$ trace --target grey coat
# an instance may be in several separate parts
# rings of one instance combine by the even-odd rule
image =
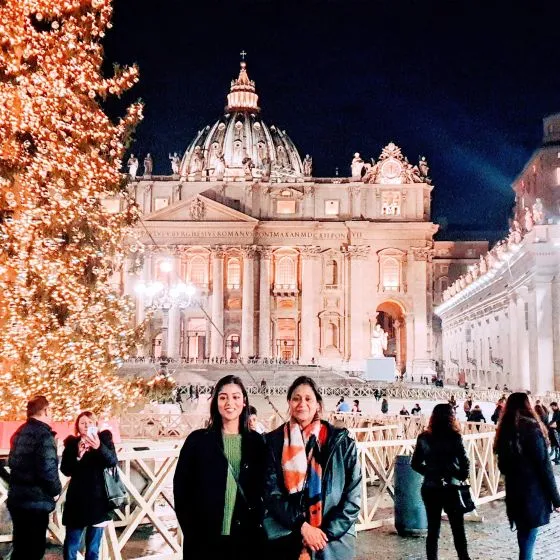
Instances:
[[[327,547],[322,551],[312,554],[313,560],[352,560],[355,556],[355,545],[356,539],[355,524],[360,511],[361,499],[361,471],[357,456],[356,445],[346,429],[338,429],[325,422],[328,429],[328,437],[321,462],[323,466],[323,523],[321,527],[329,539]],[[281,460],[284,437],[284,424],[266,436],[268,451],[265,491],[265,516],[264,525],[269,539],[273,540],[290,535],[299,531],[307,516],[303,496],[296,494],[289,495],[284,484]]]

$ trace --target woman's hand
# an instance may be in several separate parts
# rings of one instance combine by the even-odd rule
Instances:
[[[303,538],[304,545],[316,552],[324,549],[327,545],[328,539],[324,532],[320,529],[312,526],[306,522],[301,526],[301,534]]]
[[[95,434],[91,435],[87,435],[83,438],[86,443],[93,449],[99,449],[100,445],[100,441],[99,437],[96,432]]]

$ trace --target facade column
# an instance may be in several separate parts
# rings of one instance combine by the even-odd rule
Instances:
[[[315,340],[315,332],[318,327],[318,320],[316,311],[315,298],[318,291],[315,284],[319,280],[313,276],[313,263],[319,252],[319,248],[315,246],[300,247],[301,263],[301,347],[300,363],[306,364],[310,364],[315,355],[314,338]]]
[[[401,353],[401,330],[402,322],[398,319],[393,322],[395,333],[395,351],[397,358],[397,368],[402,372]]]
[[[552,296],[552,277],[548,278],[539,278],[535,286],[536,311],[537,329],[537,363],[534,388],[537,395],[543,395],[548,391],[554,391],[554,351],[553,328],[552,311],[553,307]]]
[[[355,367],[365,367],[365,360],[370,354],[370,347],[369,340],[370,336],[369,319],[366,313],[365,302],[363,291],[365,284],[365,264],[369,257],[371,248],[370,246],[349,246],[348,249],[350,273],[350,318],[349,322],[350,330],[350,358]]]
[[[213,325],[211,325],[211,357],[218,358],[224,357],[224,342],[223,338],[224,324],[224,250],[219,247],[212,249],[212,302],[211,313]]]
[[[429,292],[427,283],[428,275],[428,262],[431,258],[432,253],[430,247],[421,247],[417,248],[412,248],[409,254],[409,263],[412,259],[412,275],[409,277],[408,288],[414,300],[414,354],[412,357],[413,375],[425,375],[431,372],[435,372],[434,364],[428,344],[428,334],[430,331],[427,318],[428,312],[427,294]]]
[[[362,190],[360,186],[352,185],[354,186],[350,186],[350,190],[351,198],[350,196],[351,204],[351,216],[355,219],[359,219],[361,214],[361,190]]]
[[[259,248],[260,256],[259,301],[259,351],[258,353],[260,358],[268,358],[274,356],[271,347],[271,319],[270,315],[271,309],[271,297],[270,282],[272,249],[267,247],[263,247]]]
[[[169,295],[169,307],[167,313],[168,324],[167,335],[167,346],[163,349],[167,357],[175,359],[179,357],[179,350],[181,327],[181,314],[177,301],[174,301]],[[177,281],[181,276],[181,261],[180,256],[170,254],[169,259],[172,265],[172,270],[167,274],[168,284],[167,288],[170,289]]]
[[[246,361],[249,357],[254,356],[254,259],[256,252],[252,246],[247,248],[242,248],[243,261],[242,294],[242,313],[241,336],[241,346],[240,353],[242,358]]]
[[[303,213],[305,217],[309,218],[313,218],[315,214],[314,201],[314,192],[315,188],[311,185],[304,185],[304,196]]]
[[[414,348],[414,312],[409,312],[405,314],[406,334],[406,371],[409,376],[413,374],[413,358],[415,349]],[[420,375],[416,377],[419,379]]]
[[[525,309],[526,299],[528,299],[528,290],[525,285],[517,290],[516,312],[517,330],[517,340],[518,344],[517,351],[517,358],[519,366],[519,372],[518,379],[519,385],[518,389],[523,390],[531,390],[530,365],[529,342],[529,335],[526,322],[527,321]]]

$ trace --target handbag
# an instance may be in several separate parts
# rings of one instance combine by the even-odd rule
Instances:
[[[110,510],[116,509],[126,505],[129,503],[128,494],[126,489],[119,475],[117,467],[111,467],[109,468],[105,468],[103,472],[104,482],[108,505]]]
[[[444,487],[448,493],[449,505],[453,512],[456,512],[464,514],[474,511],[476,507],[470,490],[470,485],[466,482],[458,484],[445,484]]]

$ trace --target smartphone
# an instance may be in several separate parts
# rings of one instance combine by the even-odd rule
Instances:
[[[88,427],[87,432],[88,437],[92,438],[96,435],[98,431],[97,427],[92,425]]]

